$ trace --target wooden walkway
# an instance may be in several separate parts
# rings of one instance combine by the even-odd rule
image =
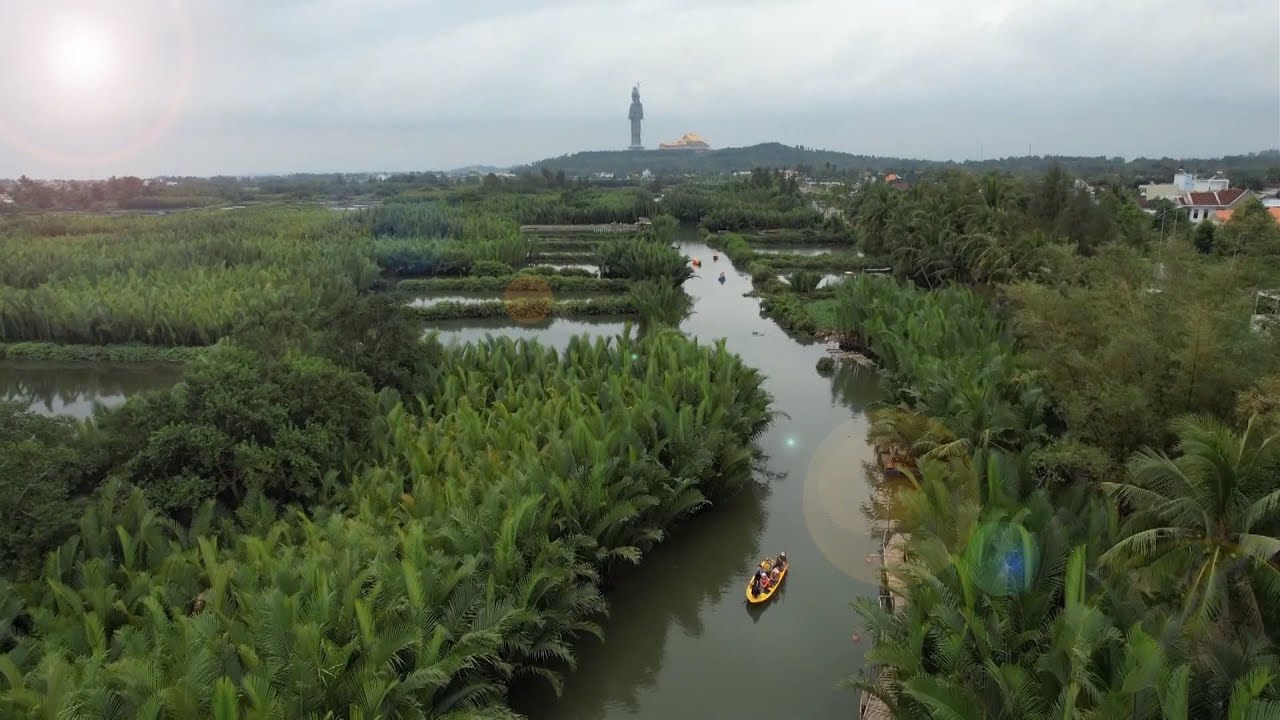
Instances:
[[[879,552],[882,570],[882,582],[879,599],[882,608],[891,612],[895,612],[906,606],[907,590],[905,583],[891,570],[905,563],[905,537],[894,530],[891,520],[883,533]],[[892,714],[884,702],[874,695],[862,691],[859,701],[859,720],[891,720]],[[892,670],[873,666],[870,671],[871,681],[883,689],[887,681],[892,679]],[[893,452],[882,452],[877,447],[877,454],[881,470],[894,471]],[[882,484],[875,488],[876,503],[882,507],[887,507],[891,500]]]

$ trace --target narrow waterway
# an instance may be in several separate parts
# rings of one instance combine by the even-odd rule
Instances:
[[[724,337],[728,347],[764,374],[781,416],[759,441],[766,454],[760,485],[678,529],[637,566],[618,574],[608,595],[612,613],[604,622],[605,642],[586,638],[578,646],[579,669],[569,675],[561,699],[542,688],[519,687],[512,695],[515,708],[537,720],[641,718],[792,718],[848,720],[856,715],[857,694],[836,685],[860,669],[868,641],[855,642],[851,635],[859,623],[849,603],[859,595],[875,596],[878,583],[877,544],[861,509],[868,498],[866,468],[874,456],[865,441],[867,407],[879,397],[875,374],[847,364],[832,378],[820,377],[815,368],[826,347],[797,342],[759,314],[759,301],[746,296],[752,281],[689,232],[683,230],[678,242],[683,253],[703,260],[701,271],[684,285],[695,301],[694,313],[681,328],[706,343]],[[747,606],[744,593],[748,575],[761,557],[787,551],[793,566],[777,596],[765,606]]]

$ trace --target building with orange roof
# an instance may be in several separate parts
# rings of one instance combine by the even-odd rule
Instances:
[[[1234,213],[1234,209],[1226,209],[1215,211],[1212,218],[1215,222],[1224,223],[1228,222]],[[1266,209],[1269,215],[1280,225],[1280,207],[1268,207]]]

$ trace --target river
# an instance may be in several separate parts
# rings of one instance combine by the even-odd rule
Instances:
[[[759,314],[758,299],[743,296],[752,289],[749,274],[736,271],[725,257],[711,261],[714,251],[684,229],[677,242],[684,254],[702,259],[702,269],[684,285],[695,301],[694,312],[681,329],[705,342],[725,337],[728,347],[767,376],[776,409],[785,413],[759,440],[766,456],[758,486],[678,528],[637,566],[617,574],[608,592],[611,614],[603,623],[605,642],[589,638],[577,643],[578,669],[569,675],[560,699],[542,686],[519,686],[511,696],[515,708],[536,720],[586,720],[628,718],[792,718],[848,720],[856,716],[857,694],[836,684],[859,670],[869,641],[854,642],[851,636],[859,623],[849,604],[857,595],[876,596],[879,567],[872,561],[879,546],[861,509],[869,496],[865,467],[874,457],[865,440],[867,407],[880,397],[875,374],[846,363],[833,378],[820,377],[814,366],[826,353],[824,345],[799,343]],[[747,606],[743,592],[750,572],[761,557],[786,551],[793,565],[777,596],[764,606]]]

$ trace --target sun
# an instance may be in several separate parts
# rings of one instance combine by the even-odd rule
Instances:
[[[114,49],[107,34],[89,24],[62,28],[52,40],[49,47],[49,64],[57,81],[66,89],[86,91],[99,88],[109,74],[114,58]]]

